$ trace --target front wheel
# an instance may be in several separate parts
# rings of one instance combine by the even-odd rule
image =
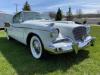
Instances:
[[[43,45],[41,39],[37,36],[32,36],[31,40],[30,41],[30,48],[32,55],[35,59],[40,59],[42,57],[43,53]]]
[[[5,31],[7,40],[11,40],[11,38],[8,34],[7,28],[5,28]]]

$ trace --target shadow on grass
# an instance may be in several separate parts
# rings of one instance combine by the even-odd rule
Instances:
[[[7,41],[6,38],[0,38],[0,51],[4,56],[11,65],[12,63],[13,68],[15,69],[18,74],[18,75],[22,75],[26,74],[24,75],[37,74],[47,74],[51,72],[58,71],[56,70],[60,71],[59,70],[61,71],[65,71],[74,65],[77,65],[78,64],[90,56],[88,56],[89,52],[86,50],[80,50],[78,54],[76,55],[73,53],[69,53],[58,55],[46,55],[45,58],[41,59],[42,60],[37,60],[33,59],[29,50],[23,45],[15,41],[16,40]]]

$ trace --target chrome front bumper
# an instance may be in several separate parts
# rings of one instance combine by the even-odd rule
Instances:
[[[84,48],[88,46],[94,46],[95,42],[95,38],[90,36],[88,36],[84,41],[80,42],[75,42],[63,43],[65,42],[57,43],[53,44],[54,48],[55,49],[51,51],[54,51],[52,52],[58,54],[63,53],[70,52],[74,50],[77,54],[78,52],[78,50]]]

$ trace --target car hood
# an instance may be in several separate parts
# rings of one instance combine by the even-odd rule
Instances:
[[[80,26],[83,26],[81,25],[73,23],[75,22],[69,21],[58,21],[46,20],[28,20],[30,21],[25,21],[21,24],[27,24],[34,25],[41,26],[45,27],[51,25],[49,24],[54,23],[54,26],[60,26],[72,28]]]
[[[35,28],[43,30],[50,30],[50,27],[56,28],[59,29],[60,32],[62,36],[62,37],[66,38],[64,37],[69,37],[73,39],[74,39],[73,33],[73,29],[79,27],[86,27],[83,25],[73,23],[75,22],[69,21],[58,21],[44,20],[31,20],[23,22],[23,24],[26,24],[22,26],[26,26],[33,28]],[[50,24],[55,24],[52,26],[53,25],[50,26]],[[29,25],[30,25],[31,26],[29,26]]]

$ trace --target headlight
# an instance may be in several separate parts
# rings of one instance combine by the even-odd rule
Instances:
[[[55,28],[57,29],[52,29],[52,31],[50,33],[50,37],[56,37],[54,38],[58,37],[59,33],[59,29]]]

